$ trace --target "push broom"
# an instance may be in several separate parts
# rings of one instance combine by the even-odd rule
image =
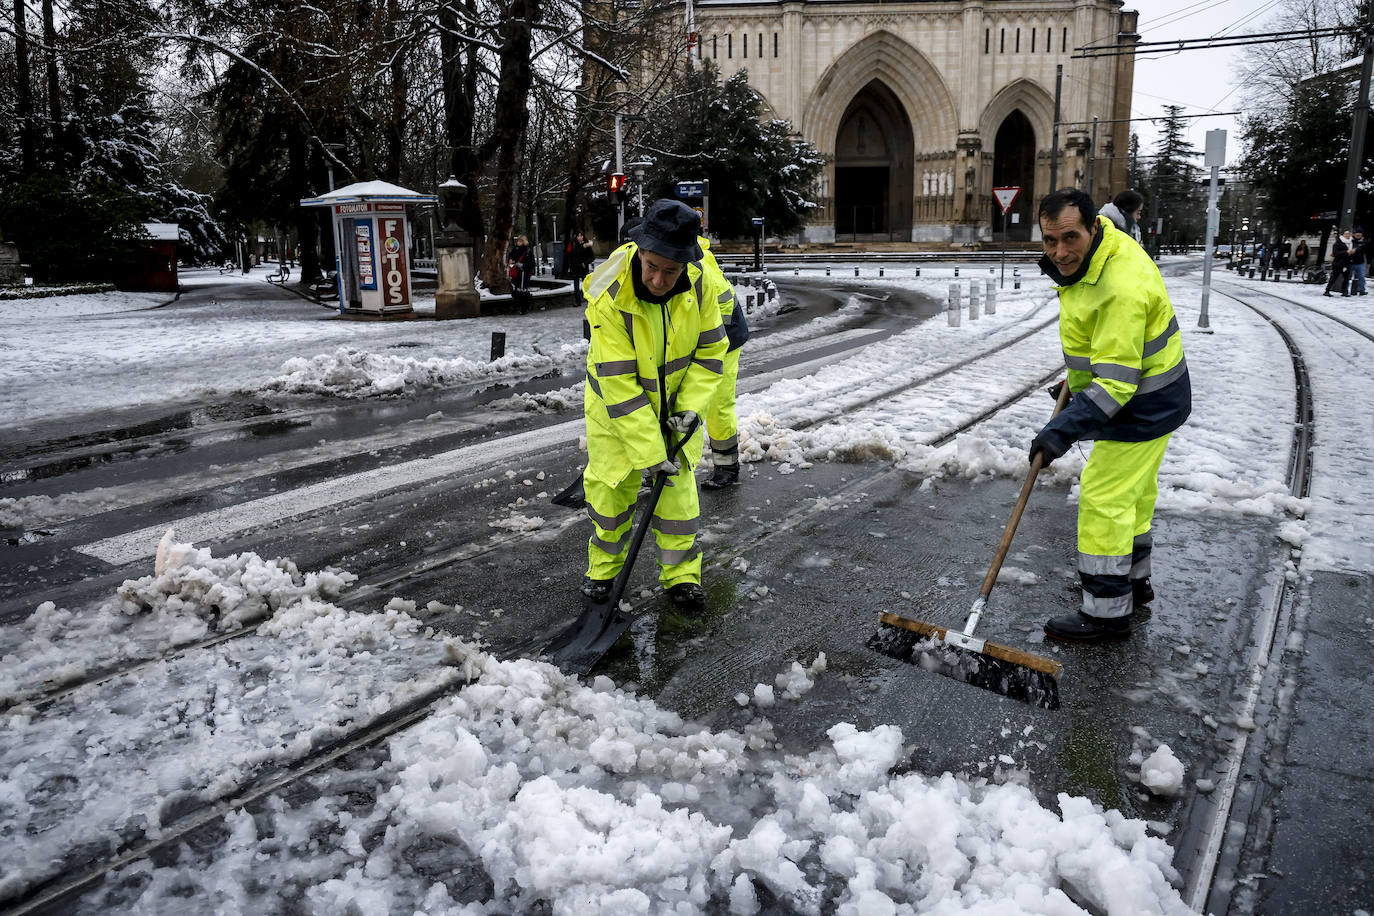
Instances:
[[[980,621],[1043,462],[1043,454],[1037,452],[976,600],[961,632],[938,624],[908,618],[886,611],[880,613],[880,629],[869,641],[868,646],[883,654],[988,690],[1047,709],[1059,709],[1058,677],[1063,670],[1060,662],[1016,648],[987,641],[973,635]],[[1057,415],[1069,398],[1068,386],[1066,381],[1061,387],[1053,415]]]

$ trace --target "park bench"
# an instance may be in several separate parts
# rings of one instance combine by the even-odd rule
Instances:
[[[283,285],[290,279],[290,268],[284,264],[280,264],[277,271],[267,276],[268,282],[276,284]]]

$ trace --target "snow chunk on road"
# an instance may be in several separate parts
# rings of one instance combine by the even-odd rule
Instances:
[[[1141,764],[1141,783],[1153,794],[1166,797],[1174,797],[1182,787],[1184,771],[1184,765],[1175,757],[1168,744],[1162,744]]]

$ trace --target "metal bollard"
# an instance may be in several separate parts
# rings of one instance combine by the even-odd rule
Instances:
[[[959,267],[956,266],[954,269],[953,274],[954,277],[959,277]]]
[[[1019,267],[1013,267],[1013,277],[1019,277],[1021,276],[1020,272]]]
[[[860,269],[857,265],[854,269],[854,275],[856,278],[860,276]]]
[[[921,276],[921,269],[918,265],[914,271],[914,276],[918,278]]]
[[[984,310],[986,314],[993,317],[996,313],[997,289],[995,285],[989,283],[986,290]]]
[[[1256,272],[1255,268],[1251,267],[1249,270],[1249,279],[1254,279]]]
[[[1014,276],[1014,289],[1018,291],[1021,287],[1021,280],[1019,276]]]
[[[795,267],[794,268],[794,276],[799,276],[799,268]]]
[[[880,266],[878,270],[878,275],[880,278],[884,276],[884,267]]]
[[[957,283],[950,283],[948,289],[947,318],[948,326],[957,327],[961,325],[961,285]]]
[[[752,312],[754,310],[756,302],[756,294],[751,292],[745,298],[745,307],[746,313]]]
[[[831,276],[831,270],[830,266],[827,265],[826,269],[825,270],[825,274],[827,277]]]
[[[494,361],[504,356],[506,336],[505,332],[499,331],[493,331],[491,339],[490,361]]]
[[[972,321],[978,320],[980,309],[980,289],[979,284],[975,281],[971,281],[969,289],[969,308],[968,306],[969,319]]]

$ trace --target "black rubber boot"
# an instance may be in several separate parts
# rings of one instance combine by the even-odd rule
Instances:
[[[700,584],[691,582],[680,582],[668,588],[666,592],[677,609],[685,613],[698,613],[705,609],[705,592]]]
[[[1114,618],[1099,618],[1076,612],[1076,613],[1050,619],[1043,628],[1047,636],[1063,641],[1083,643],[1116,642],[1127,639],[1130,634],[1130,617]]]
[[[739,463],[716,465],[711,476],[701,484],[703,488],[713,490],[731,487],[738,485],[739,479]]]
[[[1131,580],[1134,607],[1138,609],[1147,606],[1153,601],[1155,596],[1148,577],[1143,579]]]
[[[594,603],[601,603],[607,601],[614,579],[601,580],[584,577],[581,587],[581,593],[585,598]]]

